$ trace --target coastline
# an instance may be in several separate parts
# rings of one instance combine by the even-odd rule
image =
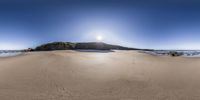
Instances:
[[[15,54],[11,55],[13,54],[6,56],[0,56],[0,59],[4,59],[17,57],[23,56],[28,54],[28,52],[20,52],[19,54]]]

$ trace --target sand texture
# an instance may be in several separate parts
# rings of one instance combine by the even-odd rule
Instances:
[[[77,51],[67,50],[69,51],[59,51],[37,52],[33,52],[14,57],[0,58],[0,100],[200,100],[200,58],[169,57],[163,56],[154,56],[134,51],[97,52]]]

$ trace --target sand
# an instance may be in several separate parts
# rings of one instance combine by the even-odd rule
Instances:
[[[165,56],[154,56],[134,51],[126,51],[104,52],[105,53],[97,52],[88,52],[72,51],[60,51],[38,52],[33,52],[14,57],[0,58],[0,100],[200,100],[200,58],[169,57]]]

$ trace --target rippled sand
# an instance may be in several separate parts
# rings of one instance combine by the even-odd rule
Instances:
[[[163,56],[154,56],[142,53],[138,53],[137,51],[126,51],[104,52],[68,51],[35,52],[33,52],[14,57],[0,58],[0,100],[199,100],[200,98],[200,58],[167,57]]]

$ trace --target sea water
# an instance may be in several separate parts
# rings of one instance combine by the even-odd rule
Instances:
[[[200,57],[200,50],[155,50],[151,51],[141,51],[148,54],[160,56],[164,55],[168,55],[169,52],[174,51],[179,52],[177,53],[181,53],[184,54],[180,56],[187,57]]]
[[[0,50],[0,57],[8,57],[20,55],[22,52],[18,50]]]

